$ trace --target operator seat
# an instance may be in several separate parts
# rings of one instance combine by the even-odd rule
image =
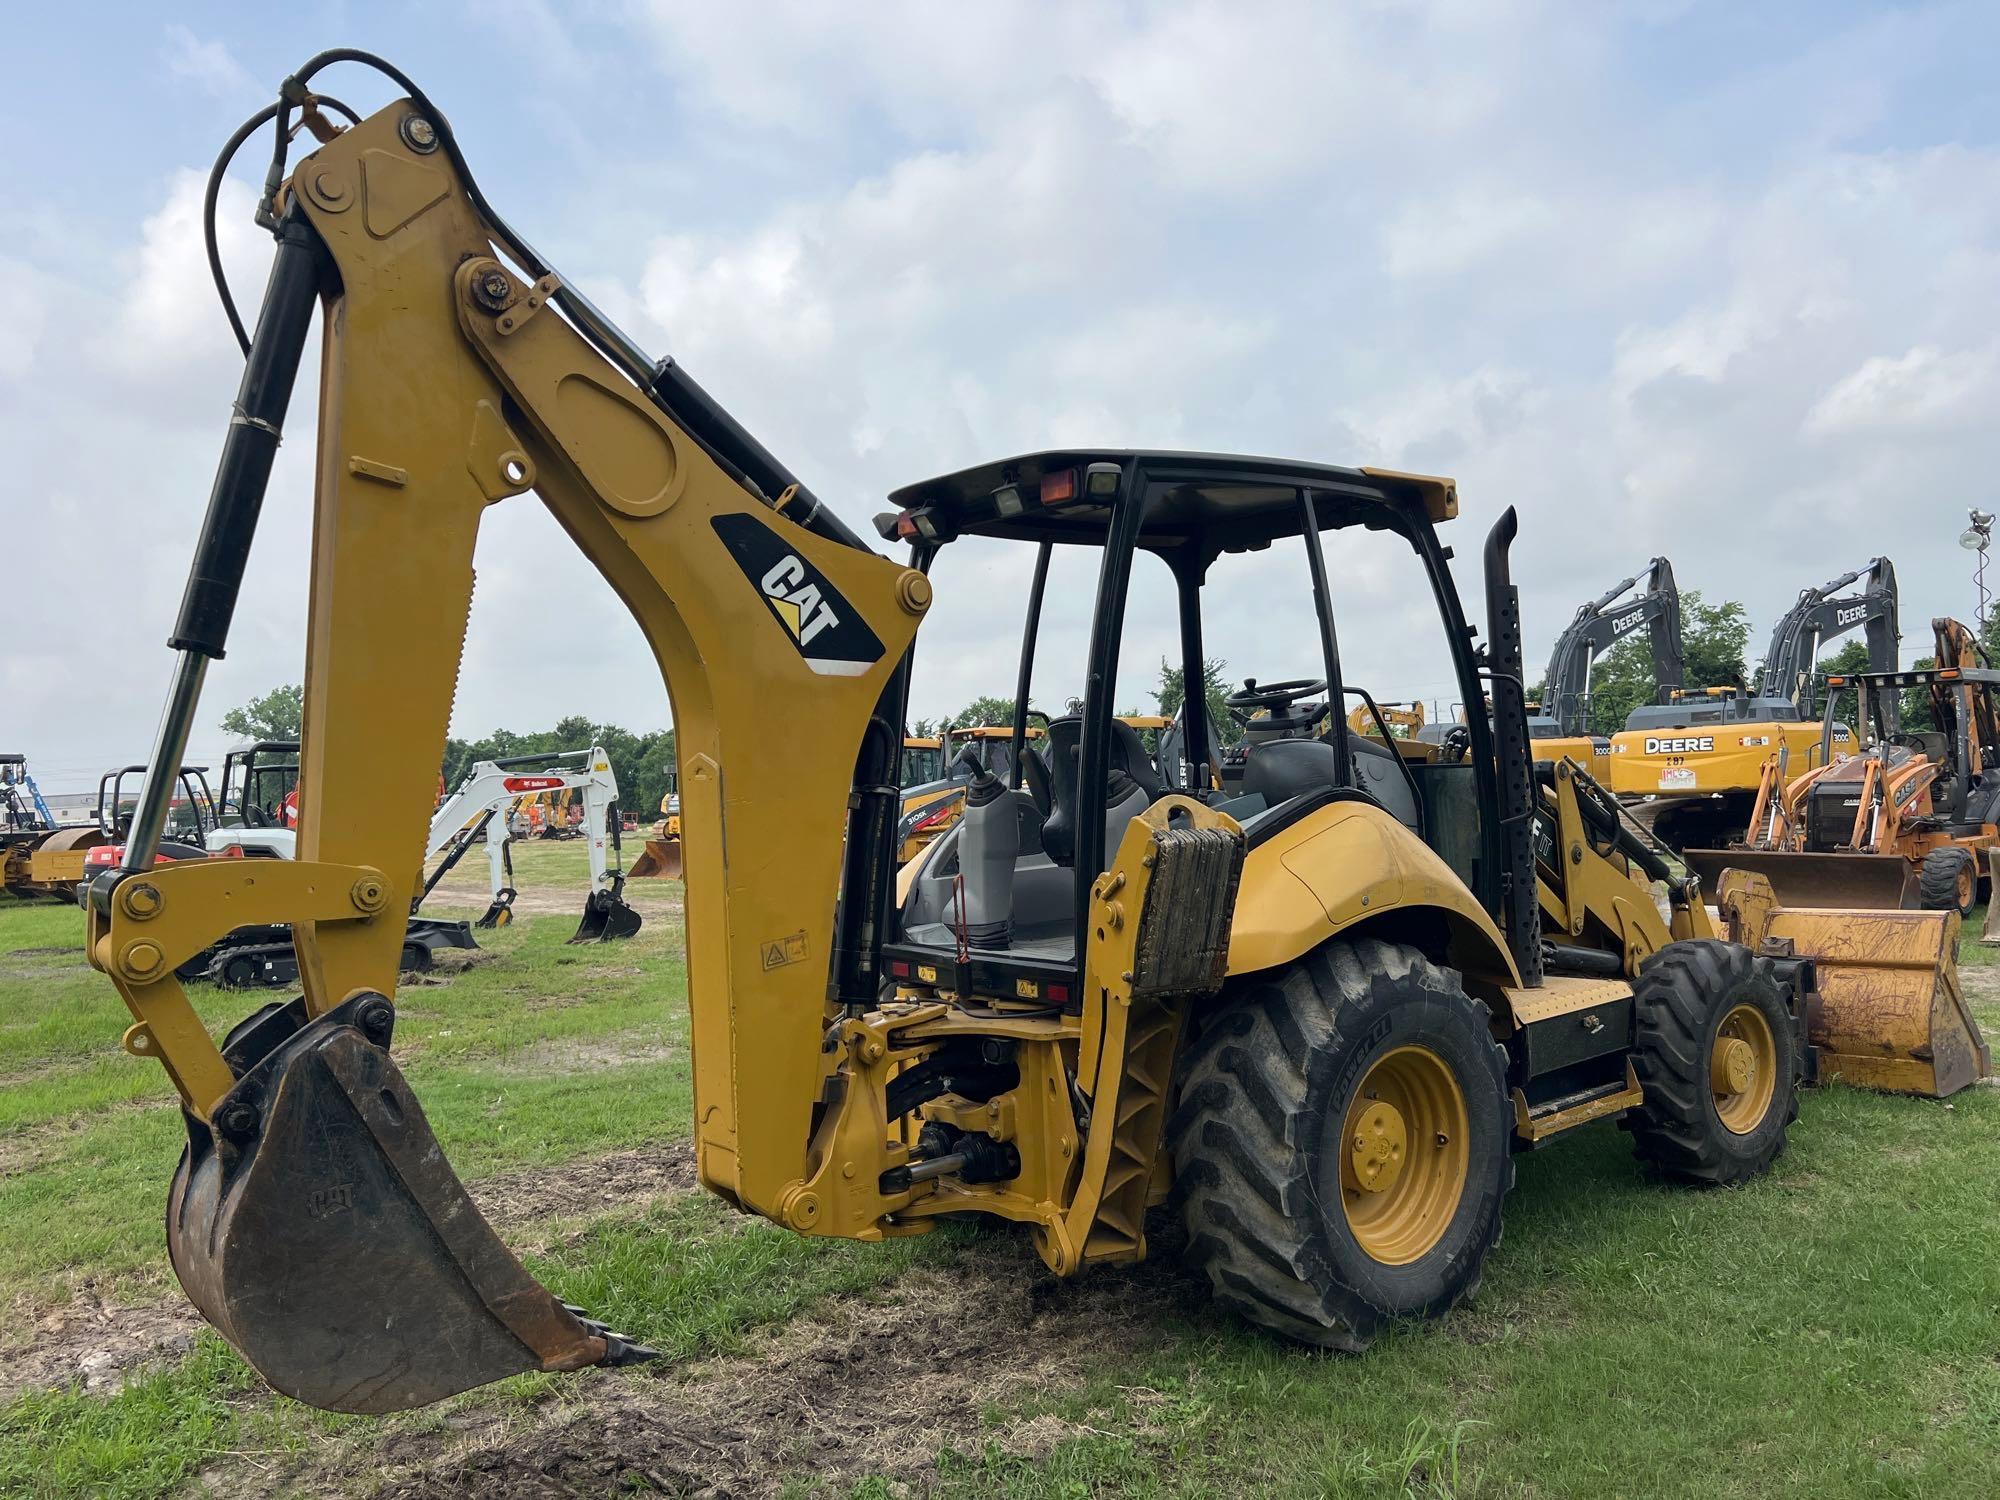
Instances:
[[[1069,866],[1074,864],[1076,817],[1079,803],[1081,716],[1069,715],[1049,721],[1043,742],[1048,748],[1050,810],[1042,830],[1043,846],[1055,864]],[[1137,731],[1121,720],[1113,719],[1108,770],[1113,773],[1122,772],[1145,792],[1148,802],[1158,799],[1165,790]]]
[[[1274,807],[1293,798],[1338,788],[1337,757],[1333,744],[1321,739],[1274,739],[1258,745],[1247,756],[1242,785],[1242,796],[1262,795],[1266,807]],[[1348,740],[1356,788],[1413,831],[1421,831],[1419,810],[1393,757],[1397,754],[1358,735],[1349,735]]]

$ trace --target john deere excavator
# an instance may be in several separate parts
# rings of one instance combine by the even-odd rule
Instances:
[[[1537,760],[1574,759],[1588,767],[1597,781],[1609,781],[1611,747],[1607,737],[1593,732],[1590,709],[1592,669],[1598,657],[1644,625],[1649,631],[1657,699],[1667,701],[1681,686],[1685,671],[1681,632],[1680,599],[1671,564],[1665,557],[1654,557],[1644,572],[1624,579],[1591,602],[1582,605],[1556,640],[1543,681],[1540,712],[1529,714],[1529,731]],[[1637,588],[1637,597],[1626,599]]]
[[[183,1102],[189,1142],[169,1194],[167,1247],[189,1298],[275,1387],[318,1406],[371,1413],[409,1407],[518,1371],[622,1363],[649,1352],[550,1295],[494,1235],[446,1162],[394,1057],[396,960],[447,729],[483,512],[533,490],[633,613],[670,686],[687,833],[686,925],[699,1178],[727,1201],[806,1234],[880,1242],[971,1212],[1023,1224],[1054,1276],[1144,1257],[1147,1210],[1174,1193],[1192,1256],[1223,1303],[1291,1338],[1354,1350],[1396,1318],[1441,1315],[1474,1288],[1499,1235],[1514,1153],[1614,1117],[1657,1171],[1699,1184],[1743,1181],[1780,1151],[1824,1016],[1847,1014],[1857,987],[1925,1013],[1951,984],[1952,914],[1784,912],[1756,877],[1725,879],[1718,935],[1699,891],[1636,838],[1569,762],[1532,767],[1507,511],[1487,538],[1488,641],[1476,651],[1438,531],[1459,509],[1451,481],[1372,469],[1221,455],[1070,449],[980,466],[899,491],[877,531],[910,546],[907,562],[880,557],[673,363],[650,361],[496,215],[435,104],[379,58],[340,50],[311,59],[261,115],[277,144],[265,216],[279,244],[172,644],[177,658],[150,777],[121,865],[86,890],[89,953],[131,1010],[126,1050],[161,1063]],[[941,554],[974,535],[1037,549],[1076,547],[1096,565],[1082,711],[1050,722],[1047,796],[988,773],[971,784],[962,821],[899,875],[894,857],[908,664]],[[221,654],[314,307],[324,337],[297,861],[151,864],[206,664]],[[1239,692],[1232,710],[1286,724],[1196,797],[1163,790],[1112,702],[1135,555],[1154,552],[1177,580],[1181,660],[1201,680],[1204,575],[1215,558],[1295,539],[1323,677]],[[1436,757],[1403,756],[1347,729],[1344,706],[1370,694],[1343,673],[1322,534],[1362,526],[1402,538],[1413,583],[1432,597],[1461,698],[1495,703]],[[292,924],[303,993],[213,1041],[172,976],[176,962],[243,920]],[[339,61],[376,66],[405,96],[342,131],[312,88]],[[285,170],[295,123],[323,143]],[[1195,714],[1186,760],[1217,763]],[[1016,778],[1027,746],[1024,688],[1013,730]],[[1866,962],[1884,933],[1900,943],[1894,968]]]
[[[1970,630],[1954,618],[1933,619],[1933,667],[1829,676],[1818,762],[1801,774],[1791,774],[1784,751],[1767,759],[1752,813],[1740,845],[1725,849],[1684,851],[1688,865],[1711,878],[1727,867],[1759,871],[1793,904],[1950,909],[1969,917],[1978,898],[1987,851],[2000,847],[2000,679]],[[1851,710],[1866,740],[1858,754],[1841,756],[1831,748],[1842,709]],[[1921,693],[1934,728],[1914,731],[1899,724],[1904,694]]]
[[[1794,775],[1820,763],[1822,734],[1812,714],[1815,664],[1823,644],[1854,629],[1865,629],[1871,672],[1894,671],[1899,643],[1898,590],[1893,563],[1882,557],[1802,593],[1775,627],[1752,694],[1730,689],[1683,690],[1678,697],[1634,709],[1612,741],[1610,785],[1621,797],[1649,799],[1644,815],[1660,838],[1674,848],[1715,848],[1742,834],[1756,797],[1764,762],[1782,748]],[[1850,727],[1836,723],[1829,749],[1834,753],[1850,752],[1856,744]]]

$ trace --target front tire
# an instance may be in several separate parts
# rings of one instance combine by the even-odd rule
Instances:
[[[1504,1052],[1492,1039],[1487,1011],[1466,995],[1457,977],[1408,948],[1365,939],[1333,941],[1293,964],[1230,985],[1185,1062],[1180,1105],[1168,1126],[1191,1262],[1206,1273],[1218,1300],[1257,1324],[1306,1343],[1358,1352],[1394,1317],[1437,1317],[1477,1289],[1487,1254],[1500,1240],[1503,1198],[1513,1182]]]
[[[1920,906],[1925,910],[1943,911],[1956,910],[1962,919],[1969,918],[1977,902],[1979,880],[1976,860],[1969,850],[1959,847],[1944,847],[1931,850],[1923,858],[1919,873]]]
[[[1782,1151],[1789,1124],[1796,1119],[1805,1052],[1802,1026],[1791,1011],[1772,964],[1737,945],[1710,939],[1669,943],[1645,962],[1634,988],[1636,1028],[1633,1063],[1645,1097],[1620,1120],[1633,1137],[1636,1155],[1668,1176],[1700,1185],[1736,1184],[1762,1173]]]

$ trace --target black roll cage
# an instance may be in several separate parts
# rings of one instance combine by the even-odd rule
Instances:
[[[1452,552],[1438,541],[1433,520],[1420,506],[1360,481],[1361,473],[1197,455],[1120,455],[1116,494],[1094,498],[1109,511],[1101,524],[1077,525],[1055,513],[1046,524],[971,525],[964,532],[1031,541],[1038,547],[1017,672],[1013,737],[1016,784],[1024,751],[1035,655],[1051,553],[1054,545],[1097,545],[1102,551],[1090,630],[1079,750],[1078,788],[1103,787],[1110,767],[1115,684],[1134,554],[1143,549],[1161,558],[1176,582],[1185,701],[1186,759],[1198,768],[1211,760],[1205,702],[1199,703],[1206,674],[1199,595],[1210,565],[1225,553],[1256,550],[1296,533],[1306,548],[1330,705],[1326,738],[1335,748],[1342,784],[1354,783],[1349,730],[1341,704],[1349,693],[1373,706],[1372,697],[1344,685],[1321,534],[1358,525],[1402,535],[1424,568],[1450,648],[1462,701],[1481,702],[1485,691],[1473,635],[1448,565]],[[1178,486],[1233,484],[1292,489],[1294,500],[1290,513],[1266,512],[1275,522],[1219,539],[1200,527],[1148,533],[1147,522],[1160,500]],[[1469,715],[1470,761],[1478,781],[1481,855],[1475,899],[1498,919],[1503,914],[1503,837],[1495,740],[1485,715]],[[1077,817],[1075,869],[1098,871],[1106,861],[1103,818]],[[928,574],[940,548],[958,533],[912,540],[911,563]],[[1088,926],[1089,879],[1077,880],[1075,917],[1079,960]]]

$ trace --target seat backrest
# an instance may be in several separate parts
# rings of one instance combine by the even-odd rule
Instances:
[[[1052,810],[1053,805],[1049,771],[1035,745],[1030,744],[1024,748],[1021,767],[1023,784],[1038,811],[1046,818]]]
[[[1066,866],[1074,862],[1078,775],[1078,754],[1082,725],[1080,716],[1067,716],[1049,721],[1043,743],[1046,748],[1050,803],[1050,809],[1042,831],[1044,848],[1055,863]]]
[[[1143,740],[1136,728],[1120,719],[1112,719],[1113,735],[1111,769],[1124,771],[1154,800],[1162,795],[1164,788],[1159,774],[1145,749]]]

